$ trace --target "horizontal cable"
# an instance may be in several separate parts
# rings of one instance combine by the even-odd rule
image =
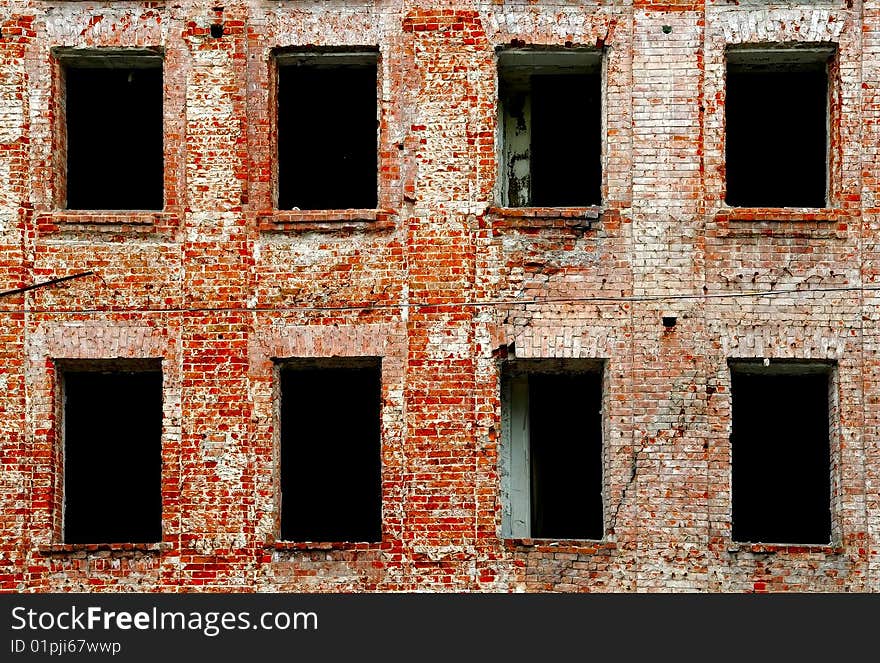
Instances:
[[[730,293],[699,293],[617,296],[599,296],[517,299],[500,299],[477,301],[459,301],[423,303],[415,302],[380,303],[367,305],[357,304],[329,306],[264,306],[174,307],[117,307],[72,309],[52,308],[21,308],[32,313],[85,314],[114,312],[165,313],[190,313],[235,312],[249,313],[311,311],[318,312],[400,310],[406,309],[461,308],[535,306],[554,304],[609,304],[614,305],[645,302],[684,301],[795,296],[802,298],[813,294],[859,292],[880,290],[880,285],[866,286],[833,286],[804,289],[784,289],[758,290]],[[15,294],[92,274],[92,271],[60,278],[26,287],[1,293],[0,296]]]

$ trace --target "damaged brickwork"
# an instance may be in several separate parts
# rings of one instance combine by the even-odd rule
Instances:
[[[1,0],[0,5],[0,289],[9,290],[80,273],[86,276],[0,298],[0,583],[2,591],[340,591],[629,592],[873,591],[880,588],[880,117],[880,1],[820,0],[768,5],[758,0],[543,2],[536,0],[295,0],[216,3]],[[370,541],[281,541],[281,370],[294,360],[379,365],[381,537]],[[731,505],[731,364],[829,367],[830,541],[734,541]],[[63,372],[73,366],[130,367],[135,359],[162,370],[161,540],[65,542]],[[730,49],[791,51],[799,46],[828,54],[827,202],[820,208],[729,208],[725,202],[725,76]],[[511,366],[587,365],[601,377],[601,540],[514,537],[505,520],[517,485],[509,459],[511,413],[502,378]],[[598,52],[601,75],[601,202],[591,207],[509,207],[502,194],[504,134],[499,113],[499,50]],[[278,107],[281,58],[376,54],[377,207],[365,209],[280,209],[278,159]],[[65,70],[108,58],[132,70],[162,58],[162,209],[76,209],[69,207]],[[316,446],[333,437],[334,416],[308,426]],[[135,123],[109,142],[124,143],[140,130]]]

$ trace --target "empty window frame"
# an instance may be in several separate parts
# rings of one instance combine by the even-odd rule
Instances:
[[[732,510],[732,537],[734,541],[803,544],[828,544],[831,539],[831,418],[833,365],[827,363],[775,361],[768,366],[755,362],[731,362],[732,430],[731,434]]]
[[[342,359],[285,361],[280,367],[281,407],[280,435],[281,497],[281,540],[292,541],[353,542],[381,541],[382,502],[381,497],[381,366],[379,358],[350,358]]]
[[[511,49],[498,52],[498,78],[500,142],[500,196],[502,205],[510,207],[546,207],[591,206],[601,204],[602,104],[602,54],[596,49],[567,49],[563,50]]]
[[[164,204],[163,105],[163,57],[155,51],[143,49],[118,49],[92,50],[63,49],[55,52],[60,68],[64,99],[63,136],[64,162],[66,198],[61,205],[71,210],[161,210]]]
[[[65,543],[103,543],[108,542],[141,543],[159,542],[162,538],[161,515],[162,372],[160,362],[131,360],[123,361],[65,362],[59,365],[62,400],[64,485],[63,539]]]
[[[829,79],[829,69],[834,51],[831,47],[802,47],[770,49],[728,49],[726,60],[726,203],[731,206],[748,207],[826,207],[829,196]]]
[[[580,360],[514,361],[506,366],[502,379],[505,432],[502,475],[505,492],[504,507],[504,534],[509,537],[601,540],[604,535],[603,499],[602,389],[602,362]]]
[[[378,90],[377,83],[378,53],[373,51],[359,52],[281,52],[277,53],[277,146],[278,208],[282,210],[373,209],[378,205]]]

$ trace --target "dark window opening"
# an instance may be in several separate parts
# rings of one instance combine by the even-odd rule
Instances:
[[[828,63],[832,51],[826,49],[792,49],[785,51],[759,51],[745,50],[728,52],[726,91],[726,201],[728,205],[748,207],[825,207],[827,203],[828,156],[829,152],[828,127],[829,86]]]
[[[354,360],[343,363],[321,362],[305,365],[284,365],[281,370],[281,539],[291,541],[380,541],[382,517],[380,443],[381,370],[379,360]]]
[[[751,364],[731,365],[732,375],[732,536],[735,541],[807,544],[827,544],[831,541],[830,474],[829,366],[825,365],[782,366],[774,370]]]
[[[604,537],[602,431],[602,368],[596,361],[572,371],[571,363],[558,367],[548,367],[547,362],[538,362],[542,365],[514,367],[508,376],[507,401],[509,409],[508,457],[510,516],[506,530],[514,537],[599,540]]]
[[[62,60],[66,82],[67,192],[66,208],[74,210],[162,210],[164,201],[163,146],[163,89],[161,59],[157,56],[127,57],[71,56]]]
[[[512,207],[533,206],[552,207],[600,205],[601,201],[602,106],[601,99],[601,55],[599,51],[580,50],[558,51],[501,51],[498,58],[501,135],[501,193],[503,205]]]
[[[97,543],[108,542],[145,543],[162,541],[161,510],[162,374],[160,370],[141,370],[133,371],[63,370],[64,463],[64,543]]]
[[[378,167],[377,58],[375,53],[318,53],[314,54],[278,54],[277,127],[278,153],[278,208],[310,210],[359,208],[372,209],[378,205]]]

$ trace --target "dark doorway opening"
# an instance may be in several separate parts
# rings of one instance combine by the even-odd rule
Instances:
[[[162,210],[164,202],[163,143],[163,92],[161,59],[148,58],[157,62],[157,66],[133,67],[123,65],[102,67],[70,65],[66,67],[67,208],[74,210]]]
[[[498,54],[499,118],[501,133],[500,171],[502,204],[511,207],[539,206],[544,207],[590,206],[601,204],[602,156],[602,51],[592,49],[537,49],[500,50]]]
[[[297,208],[304,210],[337,209],[372,209],[377,207],[378,174],[377,59],[375,54],[315,54],[298,58],[290,56],[279,57],[277,134],[278,138],[278,208],[286,210]]]
[[[805,61],[775,62],[772,54],[758,60],[759,54],[747,53],[728,61],[726,104],[726,201],[729,206],[752,207],[825,207],[827,202],[828,154],[828,97],[827,52],[812,55]]]
[[[158,542],[162,540],[161,461],[162,414],[162,374],[160,370],[106,371],[69,369],[63,371],[64,419],[64,543],[136,542]]]
[[[381,487],[381,371],[379,361],[371,359],[329,364],[283,365],[281,371],[281,539],[292,541],[380,541],[382,510]]]
[[[531,465],[531,536],[538,538],[575,539],[602,539],[604,535],[602,489],[601,373],[550,374],[529,374],[529,438]]]
[[[599,205],[601,201],[601,109],[600,93],[601,76],[597,73],[580,75],[537,75],[532,77],[532,106],[531,205],[553,207]]]
[[[828,544],[831,538],[830,471],[829,373],[826,366],[809,373],[764,373],[749,365],[732,365],[732,536],[735,541],[810,544]]]

